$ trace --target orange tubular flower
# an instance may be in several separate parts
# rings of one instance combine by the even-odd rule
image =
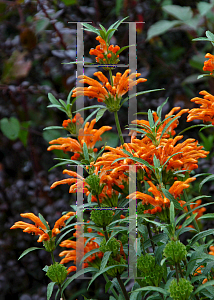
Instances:
[[[203,120],[203,122],[212,122],[212,125],[214,125],[214,96],[204,90],[198,93],[201,95],[204,95],[204,98],[194,97],[196,98],[191,99],[191,101],[201,105],[200,108],[194,108],[189,111],[189,114],[187,118],[187,123],[196,119],[199,120]]]
[[[97,141],[102,140],[101,136],[105,131],[109,131],[113,128],[109,126],[103,126],[99,129],[98,130],[93,128],[96,122],[96,119],[94,119],[90,122],[91,123],[87,122],[84,127],[79,129],[78,141],[74,139],[70,138],[60,138],[53,140],[48,143],[53,146],[48,147],[48,151],[54,150],[54,149],[58,150],[62,150],[65,152],[69,152],[67,151],[73,152],[79,155],[83,153],[83,146],[84,142],[85,142],[89,151],[93,149]],[[52,145],[53,144],[60,144],[58,145]]]
[[[16,222],[10,229],[15,229],[19,228],[23,229],[23,232],[31,233],[40,236],[37,242],[47,241],[54,237],[58,234],[60,233],[60,228],[65,226],[64,222],[70,218],[70,217],[75,215],[75,212],[69,212],[61,217],[59,220],[57,220],[52,230],[50,236],[47,232],[48,230],[46,227],[37,216],[36,216],[32,213],[26,213],[20,214],[23,218],[27,218],[34,222],[36,224],[35,225],[28,223],[20,221]]]
[[[102,64],[117,64],[119,61],[119,55],[117,55],[117,53],[120,49],[120,47],[116,45],[117,46],[110,45],[109,47],[107,44],[105,40],[104,40],[99,36],[97,36],[96,40],[98,40],[100,44],[101,45],[96,46],[96,48],[94,49],[92,48],[89,53],[91,55],[95,55],[96,57],[96,62]]]
[[[78,241],[75,241],[67,240],[63,241],[60,245],[60,247],[72,248],[74,250],[67,250],[63,251],[58,255],[61,257],[65,256],[60,262],[60,264],[62,264],[70,262],[74,262],[75,265],[80,262],[80,254],[79,256],[76,250],[77,246],[77,242],[86,242],[87,238],[79,237],[79,234],[72,234],[78,238]],[[87,267],[87,266],[98,258],[102,258],[103,254],[100,250],[99,252],[96,253],[91,255],[87,258],[84,260],[83,267]],[[84,247],[84,255],[90,251],[94,249],[98,249],[99,245],[93,240],[96,238],[92,238]],[[73,271],[76,271],[76,266],[72,266],[68,268],[68,274]],[[90,228],[88,228],[87,231],[90,232]]]
[[[76,97],[82,95],[88,96],[90,98],[97,98],[98,102],[102,102],[106,103],[107,107],[111,112],[118,111],[120,107],[120,101],[123,95],[133,88],[133,86],[138,84],[138,83],[147,81],[147,79],[141,78],[134,81],[133,79],[140,76],[140,73],[135,73],[129,74],[131,70],[127,69],[122,76],[122,74],[117,72],[116,76],[112,76],[113,78],[113,86],[109,83],[108,78],[104,76],[102,72],[95,72],[94,75],[98,77],[102,84],[98,82],[98,81],[84,75],[80,75],[79,78],[81,78],[80,82],[85,83],[89,85],[89,87],[83,87],[85,88],[79,87],[75,88],[73,92],[72,97]]]
[[[204,62],[203,72],[204,71],[209,71],[211,72],[210,75],[213,75],[214,67],[214,55],[213,55],[209,53],[208,52],[205,56],[205,58],[209,58],[209,60]]]
[[[170,200],[167,198],[165,196],[159,188],[154,185],[151,181],[147,181],[150,186],[151,187],[147,190],[150,192],[155,196],[153,197],[147,194],[137,191],[133,193],[126,197],[127,198],[131,198],[132,200],[135,196],[137,200],[141,198],[143,206],[145,203],[146,205],[150,204],[154,206],[155,207],[159,207],[158,209],[154,210],[143,211],[145,212],[143,213],[152,213],[161,212],[160,208],[163,207],[163,208],[171,206],[170,205]],[[180,196],[184,189],[188,188],[189,186],[188,182],[189,183],[195,180],[197,178],[188,178],[185,182],[179,181],[175,181],[173,185],[170,187],[169,191],[176,199]]]

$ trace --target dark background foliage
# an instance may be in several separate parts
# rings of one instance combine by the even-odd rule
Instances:
[[[138,70],[148,81],[137,89],[146,89],[165,88],[165,91],[144,95],[138,98],[138,111],[145,111],[149,108],[154,109],[169,96],[169,101],[164,109],[164,113],[174,106],[193,107],[190,101],[192,97],[198,96],[198,92],[204,89],[214,94],[213,79],[196,81],[197,74],[201,74],[205,52],[212,52],[212,47],[204,42],[194,43],[190,39],[199,36],[204,36],[206,30],[214,31],[214,25],[206,15],[201,17],[197,28],[181,25],[147,40],[147,34],[150,27],[159,20],[172,20],[176,19],[162,11],[162,5],[173,4],[190,7],[195,15],[199,15],[197,8],[198,1],[190,0],[147,0],[143,1],[125,0],[110,1],[98,0],[90,1],[64,0],[60,1],[56,0],[51,1],[39,0],[35,1],[25,0],[8,1],[0,0],[0,72],[1,76],[0,89],[0,117],[9,119],[8,132],[13,127],[14,118],[18,121],[21,130],[13,136],[5,136],[1,131],[0,150],[0,294],[0,299],[29,300],[46,299],[46,287],[49,281],[42,268],[52,262],[45,251],[33,252],[18,261],[20,255],[27,247],[38,246],[36,238],[17,230],[9,229],[15,222],[21,220],[20,213],[25,212],[41,213],[51,225],[61,216],[61,212],[69,210],[71,204],[75,204],[75,196],[68,194],[68,187],[60,186],[53,190],[49,188],[53,182],[63,178],[62,168],[56,168],[49,172],[48,171],[55,163],[53,159],[57,153],[47,152],[48,141],[63,134],[56,131],[43,131],[44,126],[61,125],[65,117],[61,112],[45,107],[49,104],[47,93],[52,92],[57,99],[66,99],[69,92],[76,84],[76,65],[61,64],[76,60],[76,25],[67,22],[76,22],[93,21],[94,26],[101,24],[108,28],[116,20],[129,15],[128,21],[145,21],[138,25],[137,42]],[[88,297],[108,299],[104,291],[104,282],[102,278],[87,291],[87,280],[77,280],[70,285],[66,294],[67,299],[83,299],[83,293]],[[121,26],[112,40],[112,44],[117,44],[121,47],[128,44],[128,24]],[[93,61],[94,57],[89,57],[89,50],[97,45],[95,34],[84,31],[85,60]],[[213,173],[213,157],[212,152],[208,158],[201,161],[198,172],[204,171]],[[116,134],[113,115],[106,112],[96,126],[110,125]],[[213,146],[212,130],[206,130],[201,137],[206,149],[212,150]],[[127,106],[124,105],[119,114],[122,129],[127,123]],[[118,143],[113,134],[105,137],[108,142]],[[127,63],[128,51],[120,56],[121,63]],[[95,69],[85,67],[85,75],[92,76]],[[85,99],[85,106],[96,104],[96,100]],[[206,187],[207,192],[213,193],[214,186],[210,184]],[[188,135],[201,139],[193,131],[188,131]],[[181,118],[181,128],[185,126],[185,118]],[[197,184],[191,193],[197,193]]]

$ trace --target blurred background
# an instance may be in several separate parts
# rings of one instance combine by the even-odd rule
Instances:
[[[138,96],[138,112],[147,111],[148,108],[155,109],[169,96],[168,104],[164,108],[165,114],[174,106],[192,108],[193,104],[190,99],[199,95],[199,91],[204,89],[214,95],[213,77],[205,77],[197,80],[198,75],[202,74],[204,54],[213,52],[211,42],[192,42],[193,38],[204,36],[206,29],[214,33],[214,1],[176,0],[91,0],[86,1],[70,0],[35,1],[25,0],[8,1],[0,0],[0,154],[0,300],[8,299],[19,300],[46,300],[46,288],[49,281],[42,268],[52,262],[45,251],[35,251],[18,261],[18,257],[26,248],[40,245],[36,242],[37,238],[18,230],[9,229],[15,222],[21,220],[20,213],[31,212],[37,215],[39,211],[51,225],[60,217],[62,212],[70,209],[70,205],[75,203],[75,196],[68,193],[68,186],[60,186],[50,191],[50,185],[55,181],[63,178],[61,166],[48,171],[55,163],[54,157],[67,157],[59,152],[47,152],[48,142],[60,136],[66,136],[66,131],[54,130],[42,131],[46,126],[61,125],[66,116],[62,112],[46,107],[50,104],[47,95],[50,91],[57,99],[66,100],[70,90],[76,85],[76,65],[61,64],[76,61],[76,25],[67,22],[79,22],[92,21],[94,26],[101,24],[107,28],[117,20],[129,16],[128,22],[142,22],[137,24],[137,52],[138,70],[148,81],[138,86],[138,91],[162,88],[166,90]],[[101,277],[87,290],[87,280],[75,280],[66,291],[66,300],[83,299],[82,293],[88,298],[109,299],[105,292],[105,283]],[[214,137],[212,129],[206,129],[198,135],[195,130],[189,130],[186,134],[199,140],[210,153],[208,158],[201,160],[197,172],[214,173],[213,143]],[[96,146],[99,147],[106,142],[116,148],[119,142],[112,113],[106,112],[95,128],[108,125],[113,127],[112,131],[103,135],[103,141]],[[98,44],[95,33],[84,31],[84,55],[86,61],[94,62],[94,57],[89,57],[89,50]],[[112,39],[112,44],[122,47],[128,45],[128,24],[122,24]],[[119,113],[122,130],[126,133],[124,129],[128,122],[127,109],[127,101]],[[209,182],[201,192],[213,195],[214,185]],[[120,55],[120,63],[128,63],[128,49]],[[85,75],[92,76],[96,68],[85,68]],[[95,99],[85,99],[85,106],[97,104]],[[198,195],[198,184],[195,183],[190,193]],[[185,117],[181,117],[180,130],[186,126]],[[204,226],[205,229],[214,225],[211,221]],[[85,117],[92,112],[86,110]],[[126,143],[131,139],[126,136]],[[192,121],[191,125],[198,123]]]

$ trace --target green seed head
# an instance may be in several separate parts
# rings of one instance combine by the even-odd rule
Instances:
[[[183,278],[180,278],[178,284],[176,279],[173,279],[169,286],[170,296],[174,300],[189,300],[190,294],[191,294],[193,290],[193,286],[191,285],[190,281],[187,280]]]
[[[143,274],[145,276],[149,275],[154,269],[155,265],[155,258],[152,256],[148,254],[144,255],[146,256],[142,255],[137,259],[137,267]]]
[[[49,266],[48,270],[46,274],[52,281],[53,282],[57,282],[55,283],[61,284],[63,283],[67,276],[67,270],[65,266],[61,264],[57,263],[53,264],[54,265]]]
[[[106,209],[101,210],[97,210],[93,209],[91,213],[91,219],[97,226],[101,227],[106,226],[110,224],[113,218],[113,211],[111,210],[104,210]]]
[[[179,241],[170,241],[166,246],[164,250],[163,254],[170,262],[170,259],[173,263],[177,263],[184,259],[186,256],[187,255],[186,246]]]

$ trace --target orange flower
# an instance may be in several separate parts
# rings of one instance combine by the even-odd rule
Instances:
[[[54,182],[51,186],[50,188],[52,189],[59,185],[63,184],[67,184],[70,185],[69,193],[79,192],[83,192],[87,194],[89,192],[86,186],[87,186],[87,184],[82,176],[77,173],[73,171],[68,170],[64,169],[66,170],[63,170],[63,174],[66,174],[70,176],[72,176],[75,178],[68,178],[58,181]],[[74,184],[72,185],[70,184]]]
[[[140,78],[135,81],[133,79],[140,76],[140,73],[135,73],[129,74],[131,70],[127,69],[122,76],[122,74],[117,72],[116,76],[112,76],[113,78],[113,86],[109,83],[108,78],[104,76],[102,72],[95,72],[94,75],[98,77],[102,84],[98,82],[98,81],[84,75],[80,75],[79,78],[81,78],[80,82],[85,83],[89,85],[88,87],[79,87],[75,88],[71,97],[75,97],[83,95],[87,96],[90,98],[97,98],[98,102],[102,102],[106,103],[107,107],[111,112],[119,110],[120,106],[120,101],[123,95],[133,88],[133,86],[138,84],[138,83],[147,81],[148,79]]]
[[[213,75],[214,67],[214,55],[213,55],[209,53],[208,52],[205,56],[205,58],[209,58],[209,60],[204,62],[204,65],[203,70],[205,71],[209,71],[211,72],[210,75]]]
[[[96,40],[98,40],[100,44],[101,45],[96,46],[96,48],[94,49],[92,48],[89,53],[91,55],[95,55],[96,57],[96,62],[102,64],[117,64],[119,60],[119,55],[117,55],[117,53],[120,49],[120,47],[116,45],[117,46],[110,45],[109,47],[108,45],[104,39],[103,39],[99,36],[97,36]]]
[[[69,152],[67,151],[73,152],[79,154],[79,155],[83,153],[83,146],[84,142],[86,143],[88,150],[93,149],[97,141],[102,140],[101,136],[104,132],[112,129],[112,127],[108,126],[103,126],[99,129],[98,130],[93,128],[96,122],[96,119],[94,119],[89,123],[88,121],[85,125],[83,130],[83,128],[79,128],[78,141],[72,138],[63,138],[61,137],[57,139],[53,140],[48,143],[53,146],[48,147],[47,151],[56,150],[62,150],[65,152]],[[58,145],[52,145],[53,144],[60,144]]]
[[[200,108],[194,108],[189,111],[189,114],[187,118],[187,123],[196,119],[201,120],[203,120],[203,122],[212,122],[212,125],[214,125],[214,96],[204,90],[198,93],[205,96],[203,97],[205,98],[194,97],[196,98],[191,99],[191,101],[201,105]]]
[[[160,187],[155,186],[151,181],[147,181],[150,186],[151,187],[147,190],[152,193],[154,197],[153,197],[149,195],[138,191],[134,192],[125,198],[129,198],[134,199],[132,198],[136,197],[136,199],[141,199],[143,205],[146,204],[146,205],[150,204],[154,206],[155,207],[161,207],[165,208],[170,206],[170,200],[165,196],[160,188]],[[183,190],[189,187],[189,183],[195,180],[197,178],[189,178],[185,181],[175,181],[171,187],[170,186],[169,192],[175,197],[173,198],[177,198],[182,194]],[[153,211],[151,210],[144,212],[153,213],[159,212],[161,211],[159,208]]]
[[[74,250],[67,250],[63,251],[58,255],[61,257],[66,256],[60,261],[60,265],[61,264],[67,263],[73,261],[75,265],[80,262],[80,254],[79,256],[76,250],[77,246],[77,241],[86,243],[87,238],[80,237],[77,230],[77,234],[73,234],[77,239],[78,237],[78,241],[67,240],[63,241],[60,245],[62,247],[71,248]],[[91,255],[87,258],[84,260],[83,267],[87,267],[90,263],[94,261],[98,258],[102,258],[103,254],[100,250],[99,252],[96,253]],[[99,245],[93,240],[96,238],[92,238],[84,247],[84,255],[90,251],[94,249],[100,248],[99,247]],[[73,271],[76,271],[76,266],[71,266],[73,267],[68,268],[68,274]],[[90,232],[90,228],[88,228],[87,231]],[[78,230],[79,227],[75,226]],[[100,235],[104,235],[102,234],[100,233]]]
[[[70,217],[75,215],[75,212],[69,212],[61,217],[59,220],[57,220],[50,234],[47,233],[48,229],[46,227],[39,218],[32,213],[26,213],[20,214],[23,218],[27,218],[34,222],[36,224],[35,225],[28,223],[20,221],[16,222],[10,229],[15,229],[19,228],[23,229],[23,232],[31,233],[40,236],[37,242],[40,242],[49,240],[54,237],[58,234],[60,233],[60,228],[65,226],[64,222],[70,218]]]

